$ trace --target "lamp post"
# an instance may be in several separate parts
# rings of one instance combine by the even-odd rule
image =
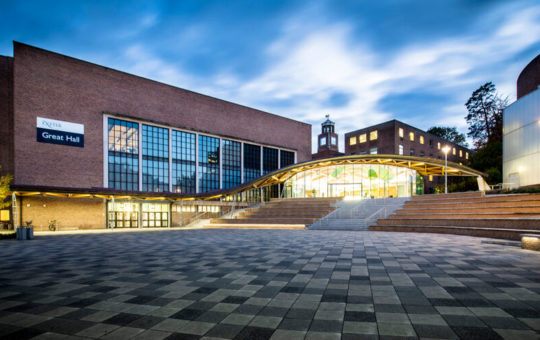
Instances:
[[[447,145],[443,147],[442,150],[445,155],[445,194],[447,194],[448,193],[447,188],[447,155],[451,148]]]

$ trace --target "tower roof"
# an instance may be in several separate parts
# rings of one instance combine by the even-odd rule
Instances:
[[[326,121],[325,121],[320,125],[324,126],[322,127],[330,125],[334,126],[335,124],[334,122],[329,119],[329,114],[328,114],[324,117],[326,117]]]

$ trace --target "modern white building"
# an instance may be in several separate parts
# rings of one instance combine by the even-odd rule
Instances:
[[[511,188],[534,185],[540,185],[540,88],[537,89],[523,96],[504,110],[503,119],[503,182],[508,183],[507,186]]]

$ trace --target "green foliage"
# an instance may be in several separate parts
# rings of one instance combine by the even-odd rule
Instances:
[[[9,183],[13,180],[13,176],[6,174],[7,175],[0,176],[0,209],[2,209],[10,206],[10,201],[5,202],[7,197],[9,196],[10,186],[9,188]]]
[[[502,124],[503,110],[508,104],[508,100],[500,97],[496,92],[495,86],[492,82],[488,82],[473,92],[471,96],[465,104],[469,113],[465,118],[469,126],[468,136],[472,137],[477,148],[480,148],[486,144],[498,141],[502,141]]]
[[[496,184],[502,182],[502,150],[503,146],[501,141],[495,141],[497,142],[492,142],[485,145],[479,149],[472,155],[471,160],[470,166],[475,169],[486,173],[490,176],[485,179],[490,184]]]
[[[477,179],[474,177],[468,177],[457,183],[452,183],[448,185],[448,191],[449,193],[456,192],[477,191],[478,190],[478,186]],[[435,193],[444,193],[445,189],[443,184],[435,187]]]
[[[377,172],[373,169],[369,169],[368,174],[368,178],[371,179],[376,179],[378,177]]]
[[[468,143],[467,145],[465,134],[458,132],[456,127],[452,127],[434,126],[427,130],[427,132],[433,135],[437,136],[455,144],[468,148]]]

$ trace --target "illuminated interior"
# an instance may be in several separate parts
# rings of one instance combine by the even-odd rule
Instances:
[[[304,197],[342,197],[349,199],[385,198],[392,197],[409,197],[416,194],[421,194],[422,188],[421,177],[417,176],[417,171],[408,168],[381,164],[346,164],[342,165],[332,165],[299,172],[284,182],[285,197],[299,198]]]

